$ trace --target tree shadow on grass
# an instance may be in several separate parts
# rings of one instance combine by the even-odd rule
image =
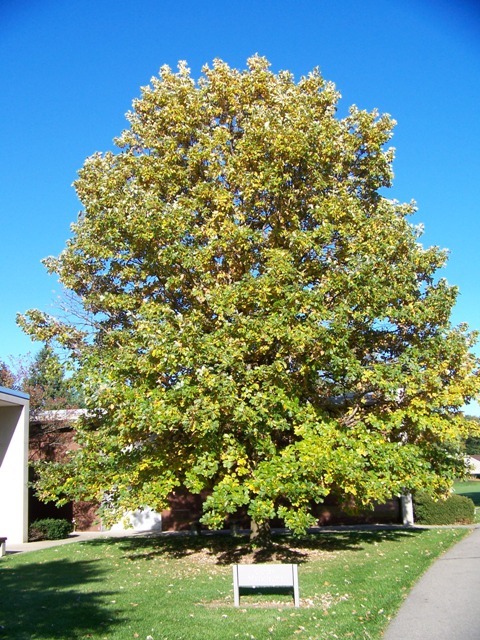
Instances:
[[[106,606],[114,593],[101,589],[104,572],[97,567],[95,561],[73,561],[65,559],[8,566],[8,562],[2,562],[0,568],[0,638],[14,640],[46,639],[50,640],[83,637],[88,637],[89,633],[107,633],[122,622],[120,612]]]
[[[226,565],[244,562],[277,562],[302,563],[307,562],[312,553],[332,553],[342,551],[359,551],[372,544],[376,544],[389,540],[397,540],[415,537],[421,533],[422,529],[391,529],[389,530],[361,531],[354,530],[320,532],[298,537],[285,534],[272,536],[272,544],[264,548],[256,548],[251,545],[248,536],[235,536],[222,534],[192,535],[148,534],[122,538],[108,543],[119,545],[127,558],[133,561],[140,559],[147,560],[162,556],[169,559],[185,558],[200,553],[208,556],[218,565]],[[105,544],[105,541],[99,540],[89,544]]]

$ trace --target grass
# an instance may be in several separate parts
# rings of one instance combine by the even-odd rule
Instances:
[[[454,492],[471,498],[474,503],[476,507],[480,507],[480,480],[473,479],[475,480],[458,481],[454,483]]]
[[[480,480],[472,479],[473,480],[462,481],[458,481],[454,483],[454,490],[457,494],[466,496],[472,499],[475,505],[475,522],[480,524]]]
[[[226,536],[177,537],[173,536],[99,539],[84,543],[66,545],[31,553],[5,556],[0,563],[0,638],[12,640],[50,640],[90,638],[94,640],[146,640],[149,636],[155,640],[305,639],[378,639],[413,584],[437,556],[469,532],[465,529],[447,529],[325,532],[300,539],[275,538],[271,552],[252,552],[245,539]],[[253,561],[299,562],[301,608],[294,609],[291,594],[250,592],[241,596],[241,608],[233,608],[231,563]]]

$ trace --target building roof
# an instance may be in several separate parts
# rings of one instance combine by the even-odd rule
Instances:
[[[50,410],[38,411],[35,416],[37,422],[73,422],[79,418],[79,417],[88,413],[87,409],[59,409],[57,410]]]
[[[29,394],[20,391],[14,390],[0,386],[0,393],[23,399],[29,399]]]
[[[29,404],[29,395],[25,393],[0,386],[0,407],[25,406]]]
[[[469,466],[469,470],[471,474],[480,474],[480,456],[466,456],[465,461],[468,468]]]

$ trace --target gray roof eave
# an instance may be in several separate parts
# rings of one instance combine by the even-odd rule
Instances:
[[[10,389],[0,386],[0,393],[1,393],[12,396],[18,398],[29,400],[30,398],[29,394],[19,391]]]

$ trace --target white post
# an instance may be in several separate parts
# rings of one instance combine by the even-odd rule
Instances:
[[[298,576],[298,565],[296,564],[292,564],[293,579],[294,599],[294,606],[296,607],[300,607],[299,585]]]
[[[402,518],[404,526],[412,526],[414,523],[413,502],[411,493],[407,494],[403,495],[402,494],[401,499]]]
[[[238,569],[238,565],[233,565],[232,570],[233,568],[233,578],[234,600],[234,605],[235,607],[239,607],[240,605],[239,590]]]

